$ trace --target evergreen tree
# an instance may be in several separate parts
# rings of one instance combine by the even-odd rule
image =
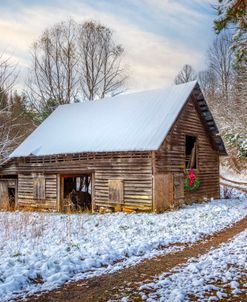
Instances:
[[[233,29],[235,33],[233,37],[234,42],[233,47],[235,49],[238,62],[239,61],[247,61],[247,0],[218,0],[218,5],[216,6],[218,17],[215,21],[215,27],[216,33],[220,33],[224,29],[229,28],[232,24],[234,29]]]

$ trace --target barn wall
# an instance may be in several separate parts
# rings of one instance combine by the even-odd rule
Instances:
[[[179,178],[185,171],[185,135],[197,136],[198,146],[198,165],[197,174],[201,180],[201,185],[198,191],[193,193],[184,192],[184,201],[189,203],[195,201],[202,200],[205,198],[219,198],[219,156],[217,151],[215,151],[212,145],[206,129],[197,111],[192,99],[191,98],[184,108],[159,150],[160,151],[155,152],[155,173],[160,174],[172,173],[173,176]],[[174,202],[178,204],[181,203],[181,197],[183,197],[183,193],[180,185],[180,190],[181,194],[174,194]]]
[[[50,208],[56,208],[59,191],[57,180],[58,175],[88,172],[94,173],[94,198],[93,202],[95,206],[114,206],[115,204],[109,202],[109,188],[108,181],[112,179],[119,179],[123,180],[123,184],[124,192],[123,197],[124,201],[122,206],[133,209],[148,210],[152,210],[152,158],[151,153],[147,152],[131,153],[115,153],[83,154],[54,157],[49,157],[27,158],[22,160],[18,165],[19,174],[18,181],[19,192],[18,193],[18,202],[20,206],[38,205],[49,205]],[[52,188],[45,201],[41,201],[33,200],[33,182],[35,177],[37,177],[37,173],[45,175],[47,187]],[[48,187],[47,181],[50,182]],[[55,186],[57,190],[55,193]]]
[[[8,185],[7,181],[1,180],[0,178],[0,210],[5,210],[7,209],[8,199]]]
[[[45,179],[45,198],[41,200],[38,199],[34,199],[34,191],[35,181],[39,175],[35,173],[28,174],[24,174],[20,173],[18,176],[18,200],[17,207],[20,208],[26,207],[27,208],[48,209],[57,210],[57,174],[43,174]]]
[[[3,166],[0,167],[0,176],[5,176],[3,177],[15,175],[17,174],[17,168],[16,163],[11,160]]]

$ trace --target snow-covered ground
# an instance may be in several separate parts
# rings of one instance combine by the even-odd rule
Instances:
[[[247,171],[245,170],[241,171],[241,173],[237,173],[237,172],[231,169],[221,165],[220,168],[220,175],[221,175],[226,178],[234,181],[245,182],[247,182]]]
[[[221,198],[228,199],[238,199],[243,200],[247,199],[247,192],[230,187],[228,187],[225,185],[221,184],[220,187],[220,192]]]
[[[176,211],[159,214],[128,214],[120,213],[100,215],[85,214],[81,215],[71,215],[36,213],[0,213],[0,301],[7,301],[19,294],[24,295],[42,290],[49,290],[71,279],[82,279],[91,276],[117,270],[141,260],[162,253],[167,253],[182,247],[175,247],[177,243],[194,243],[205,236],[218,231],[247,216],[247,200],[220,200],[202,204],[195,204],[191,206],[186,206]],[[170,248],[170,244],[176,244]]]
[[[162,274],[154,282],[140,286],[140,294],[143,300],[150,302],[156,301],[173,302],[182,302],[191,301],[192,296],[202,302],[213,301],[217,301],[232,295],[237,295],[247,291],[247,283],[238,282],[247,279],[247,228],[229,243],[223,244],[219,248],[212,250],[208,253],[198,258],[193,258],[188,261],[186,265],[174,268],[171,272]]]
[[[232,170],[226,168],[221,166],[220,171],[221,176],[222,176],[226,179],[222,179],[220,180],[221,188],[221,198],[229,198],[233,199],[234,198],[243,199],[247,199],[247,174],[243,172],[242,174],[237,173]]]

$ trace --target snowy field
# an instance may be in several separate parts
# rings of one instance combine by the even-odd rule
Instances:
[[[82,279],[120,269],[126,266],[131,265],[145,258],[163,253],[167,253],[180,248],[175,243],[194,243],[205,236],[218,231],[247,216],[247,200],[221,200],[202,204],[186,206],[177,211],[160,214],[128,214],[120,213],[100,215],[71,215],[36,213],[10,213],[0,212],[0,301],[7,301],[18,295],[22,296],[42,290],[49,290],[71,279]],[[172,243],[176,246],[169,247]]]
[[[244,192],[234,188],[229,187],[222,185],[220,185],[220,192],[221,198],[226,199],[235,199],[246,200],[247,198],[247,193]]]
[[[220,175],[234,181],[245,182],[247,182],[247,170],[245,170],[241,171],[241,174],[236,172],[231,169],[224,166],[220,166]]]
[[[144,301],[152,302],[156,301],[173,302],[179,302],[194,301],[193,297],[202,302],[217,301],[232,295],[237,295],[247,291],[247,283],[241,283],[242,278],[247,281],[247,229],[237,236],[229,243],[223,245],[198,258],[193,258],[188,261],[186,265],[174,268],[170,273],[165,273],[161,275],[153,282],[140,287],[140,295]]]

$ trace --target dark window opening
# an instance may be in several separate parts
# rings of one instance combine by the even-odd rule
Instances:
[[[196,169],[197,167],[197,138],[193,136],[186,136],[185,147],[185,163],[186,169],[190,169],[191,168]]]
[[[65,177],[64,178],[64,184],[63,191],[64,201],[64,205],[65,207],[69,207],[70,210],[79,211],[84,211],[88,210],[89,211],[91,210],[92,202],[92,198],[91,196],[92,192],[91,175],[79,175],[81,176]],[[65,211],[68,209],[64,209]]]
[[[8,192],[9,204],[11,210],[14,210],[15,208],[15,188],[8,188]]]

